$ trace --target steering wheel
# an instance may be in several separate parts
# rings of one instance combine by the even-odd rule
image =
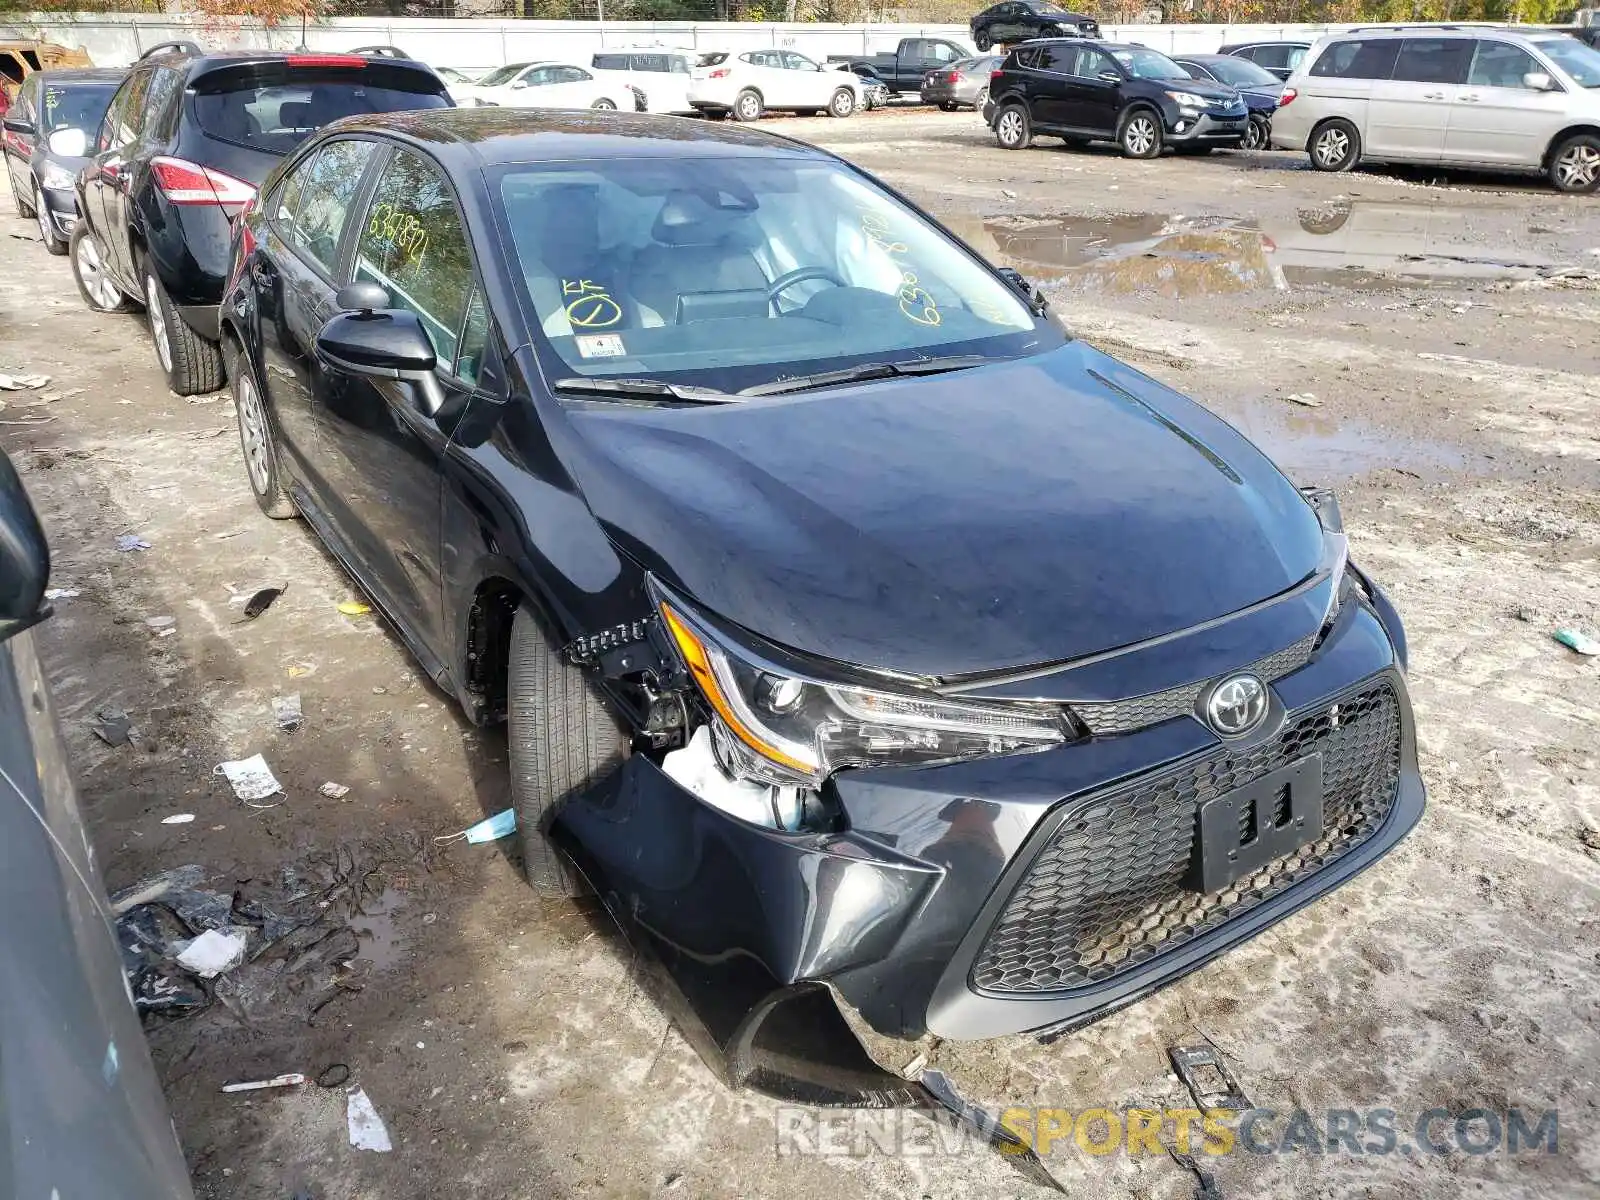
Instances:
[[[841,288],[849,286],[846,281],[829,268],[821,266],[808,266],[792,270],[780,276],[771,283],[767,290],[767,300],[776,313],[779,295],[799,283],[811,280],[823,280]]]

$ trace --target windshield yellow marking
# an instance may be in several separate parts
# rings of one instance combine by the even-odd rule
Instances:
[[[937,326],[942,323],[942,317],[935,298],[920,284],[917,274],[907,267],[898,257],[909,254],[909,246],[904,242],[894,240],[891,220],[886,214],[864,210],[859,213],[862,232],[871,244],[885,253],[901,271],[901,282],[897,292],[898,306],[903,315],[909,320],[922,325]]]
[[[586,329],[605,328],[619,323],[624,318],[620,304],[609,295],[609,285],[585,279],[561,281],[563,296],[573,297],[566,302],[565,311],[568,319],[573,326]]]

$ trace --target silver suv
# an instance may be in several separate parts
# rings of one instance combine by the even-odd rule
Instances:
[[[1600,178],[1600,52],[1560,32],[1520,32],[1503,28],[1434,26],[1366,29],[1330,36],[1317,43],[1288,81],[1272,124],[1272,142],[1276,147],[1308,151],[1312,165],[1323,171],[1345,171],[1362,161],[1410,162],[1546,174],[1555,187],[1566,192],[1594,192]]]

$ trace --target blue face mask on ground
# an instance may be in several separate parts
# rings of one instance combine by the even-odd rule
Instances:
[[[515,832],[517,826],[515,809],[507,809],[483,820],[463,831],[435,839],[440,842],[462,839],[469,843],[482,843],[501,839]]]

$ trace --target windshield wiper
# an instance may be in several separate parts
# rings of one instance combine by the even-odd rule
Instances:
[[[910,359],[891,362],[872,362],[838,370],[780,379],[739,390],[738,396],[764,396],[808,390],[841,384],[893,377],[935,374],[972,368],[1003,359],[984,355],[970,354]]]
[[[568,377],[556,381],[553,385],[556,390],[582,394],[615,395],[649,399],[669,399],[692,403],[718,404],[739,402],[741,397],[712,388],[677,384],[649,378],[598,378]]]

